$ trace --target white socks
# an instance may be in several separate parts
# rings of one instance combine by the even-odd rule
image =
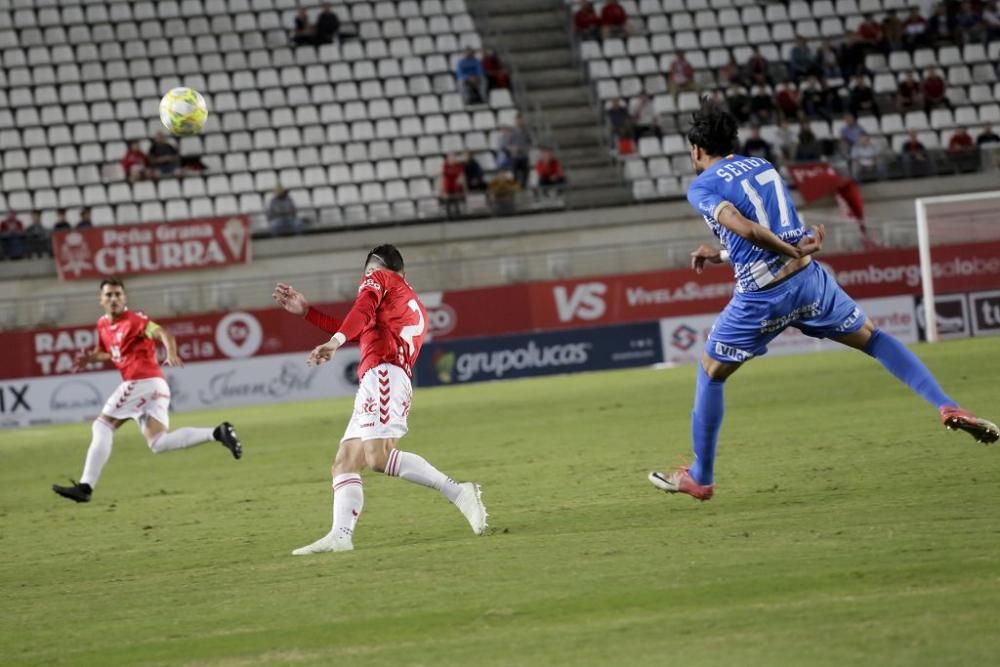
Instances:
[[[355,473],[346,473],[338,475],[333,478],[333,526],[331,532],[337,537],[351,539],[356,525],[364,504],[364,497],[361,476]]]
[[[111,454],[114,430],[109,424],[98,418],[92,424],[92,439],[87,452],[84,468],[79,483],[88,485],[92,488],[95,487],[103,468]]]
[[[161,453],[167,451],[186,448],[214,440],[214,428],[201,428],[190,427],[181,428],[171,432],[162,432],[149,441],[149,447],[155,453]]]
[[[394,449],[390,452],[384,473],[389,476],[397,476],[409,482],[436,489],[452,502],[456,500],[461,490],[461,486],[434,467],[422,457],[416,454]]]

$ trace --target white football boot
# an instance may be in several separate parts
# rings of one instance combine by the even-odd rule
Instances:
[[[350,538],[342,536],[336,536],[332,531],[312,544],[294,550],[291,554],[297,556],[321,553],[353,551],[353,545]]]
[[[481,486],[471,482],[461,483],[461,491],[454,503],[465,517],[476,535],[482,535],[487,527],[488,513],[481,499]]]

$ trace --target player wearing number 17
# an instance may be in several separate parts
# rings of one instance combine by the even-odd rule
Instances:
[[[476,535],[482,534],[487,525],[487,515],[477,484],[455,482],[418,455],[397,449],[398,441],[408,432],[408,419],[412,398],[411,375],[426,333],[426,310],[405,278],[402,256],[393,245],[379,245],[368,254],[355,303],[342,322],[326,315],[309,306],[303,295],[288,285],[278,283],[273,298],[285,309],[333,335],[329,342],[314,348],[307,361],[316,366],[330,360],[344,343],[359,337],[361,349],[361,360],[358,368],[359,386],[352,415],[339,446],[332,469],[333,519],[331,531],[315,542],[291,552],[296,555],[353,550],[353,533],[364,503],[361,473],[366,466],[375,471],[438,490],[462,512]]]
[[[831,339],[875,357],[888,371],[936,408],[946,428],[964,430],[984,444],[996,442],[1000,436],[997,426],[966,411],[945,394],[924,364],[904,344],[878,329],[828,273],[810,256],[820,250],[825,234],[822,226],[806,231],[793,205],[786,186],[772,164],[760,158],[739,156],[732,153],[737,141],[737,122],[731,115],[707,103],[693,118],[688,136],[696,177],[688,189],[688,201],[701,214],[724,248],[703,245],[692,253],[692,267],[700,273],[706,262],[721,263],[728,257],[734,268],[736,283],[734,296],[713,325],[699,369],[692,417],[693,465],[669,473],[651,472],[648,481],[667,493],[684,493],[705,501],[714,495],[713,473],[716,444],[723,417],[723,389],[725,380],[744,363],[766,353],[768,343],[791,325],[811,337]]]

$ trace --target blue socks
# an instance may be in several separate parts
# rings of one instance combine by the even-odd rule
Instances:
[[[712,380],[699,362],[697,370],[696,394],[692,416],[692,437],[694,460],[689,470],[691,477],[701,485],[709,485],[713,483],[714,462],[718,435],[724,415],[724,380]]]
[[[931,373],[916,355],[895,338],[876,329],[872,335],[864,351],[879,361],[894,376],[938,409],[944,406],[957,406],[958,404],[945,394]]]

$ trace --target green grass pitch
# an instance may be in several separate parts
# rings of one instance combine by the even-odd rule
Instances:
[[[717,468],[717,495],[708,504],[657,492],[645,481],[647,470],[686,461],[694,368],[600,373],[418,391],[405,448],[417,452],[457,479],[482,482],[492,532],[476,539],[458,512],[435,492],[366,472],[366,505],[351,553],[296,558],[288,553],[326,533],[330,519],[329,464],[349,414],[350,400],[174,415],[174,425],[213,425],[225,416],[237,423],[247,454],[237,463],[218,445],[151,456],[133,424],[124,426],[92,503],[78,506],[55,496],[48,486],[80,471],[90,431],[85,424],[0,433],[0,664],[11,665],[577,665],[975,665],[996,663],[1000,650],[997,614],[1000,609],[1000,453],[940,427],[936,413],[861,353],[838,353],[754,361],[730,380]],[[978,339],[917,349],[951,394],[975,412],[1000,418],[1000,339]]]

